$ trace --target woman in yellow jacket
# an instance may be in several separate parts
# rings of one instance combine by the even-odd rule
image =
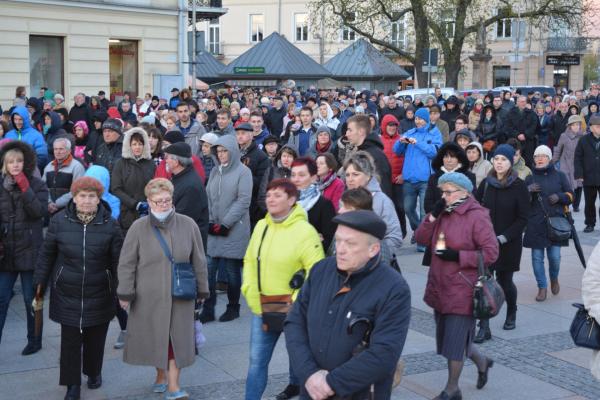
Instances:
[[[325,256],[319,235],[310,223],[304,209],[296,203],[299,194],[295,186],[288,179],[278,179],[270,182],[267,187],[266,198],[267,216],[258,222],[252,234],[244,259],[242,292],[253,314],[250,345],[250,359],[246,387],[246,400],[260,399],[266,387],[269,363],[274,349],[282,330],[282,320],[276,317],[272,319],[263,314],[263,307],[261,303],[261,296],[279,296],[290,295],[295,299],[306,275],[314,264]],[[298,395],[300,391],[299,383],[290,368],[290,381],[285,390],[275,398],[279,399],[288,399]]]

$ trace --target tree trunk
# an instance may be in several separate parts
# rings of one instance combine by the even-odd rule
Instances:
[[[411,0],[411,4],[413,8],[412,14],[414,22],[415,29],[421,31],[415,35],[415,60],[414,64],[415,72],[415,77],[417,81],[416,87],[421,88],[425,88],[428,86],[427,75],[422,69],[424,59],[423,55],[425,50],[429,48],[429,33],[427,16],[424,9],[422,0]]]
[[[446,79],[445,86],[454,88],[458,90],[458,82],[460,70],[462,66],[461,63],[461,53],[463,46],[464,40],[458,40],[455,38],[455,42],[452,44],[451,49],[449,54],[444,54],[444,64]]]

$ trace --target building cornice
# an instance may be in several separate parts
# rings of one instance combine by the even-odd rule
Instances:
[[[102,10],[113,11],[140,12],[153,14],[177,16],[180,10],[176,9],[170,9],[140,6],[136,7],[115,4],[97,3],[78,1],[50,0],[6,0],[8,3],[21,4],[27,3],[37,5],[47,5],[60,6],[72,8],[78,8]]]

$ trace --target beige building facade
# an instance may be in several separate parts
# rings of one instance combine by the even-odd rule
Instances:
[[[99,90],[103,90],[114,99],[118,100],[126,91],[136,95],[156,92],[153,83],[158,75],[181,75],[184,71],[187,2],[179,0],[134,0],[122,1],[100,0],[74,1],[46,0],[20,0],[16,1],[0,1],[0,36],[2,40],[0,56],[0,103],[5,110],[12,106],[16,86],[26,86],[28,97],[38,97],[39,87],[47,87],[57,93],[62,93],[69,104],[76,93],[83,92],[88,95],[95,95]]]
[[[463,67],[459,80],[459,89],[490,88],[501,86],[558,86],[578,89],[583,86],[583,55],[590,52],[589,42],[582,38],[572,36],[568,30],[550,34],[530,26],[523,21],[505,20],[498,24],[488,27],[486,39],[491,58],[488,64],[485,84],[480,86],[473,78],[473,62],[468,58],[475,53],[474,43],[465,46],[463,54]],[[198,29],[206,32],[206,48],[226,63],[236,58],[264,37],[275,31],[283,35],[301,50],[318,62],[324,63],[348,46],[358,35],[340,25],[336,34],[319,35],[321,28],[313,29],[310,20],[319,20],[309,15],[308,0],[259,0],[251,2],[243,0],[223,0],[223,7],[229,11],[224,16],[198,25]],[[414,44],[414,32],[408,22],[400,21],[383,28],[388,30],[383,34],[400,47],[410,49]],[[432,77],[432,83],[444,85],[444,76],[442,71]],[[396,61],[411,73],[414,69],[403,60]],[[329,19],[324,24],[336,24]]]

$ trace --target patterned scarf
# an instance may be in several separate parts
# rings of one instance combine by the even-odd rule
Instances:
[[[467,196],[463,198],[458,200],[451,204],[446,207],[445,211],[448,213],[450,213],[455,209],[462,204],[467,200],[469,196],[467,194]]]
[[[314,183],[305,189],[300,191],[300,195],[297,203],[307,212],[313,207],[320,197],[320,193],[318,189],[318,183]]]
[[[89,224],[95,217],[97,212],[97,210],[91,213],[88,213],[77,211],[77,213],[76,213],[79,220],[85,225]]]
[[[336,172],[331,172],[330,174],[325,177],[325,179],[319,181],[319,190],[321,193],[330,186],[337,177],[338,176],[334,173]]]

